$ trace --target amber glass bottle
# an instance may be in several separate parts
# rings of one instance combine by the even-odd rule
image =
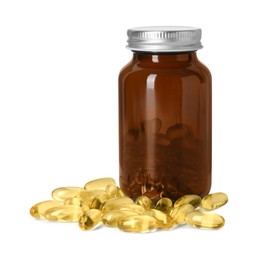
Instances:
[[[192,27],[141,27],[128,30],[128,48],[133,51],[133,58],[121,71],[119,77],[119,149],[120,185],[125,194],[135,199],[139,195],[143,194],[155,201],[162,197],[169,197],[174,201],[184,194],[196,194],[203,196],[209,192],[211,184],[211,75],[208,69],[198,60],[196,51],[201,48],[201,29]]]

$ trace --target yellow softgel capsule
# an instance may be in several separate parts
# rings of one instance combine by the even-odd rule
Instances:
[[[119,220],[125,217],[130,216],[135,216],[139,215],[137,213],[133,211],[121,210],[113,210],[103,215],[102,220],[105,225],[112,227],[117,227],[117,224]]]
[[[106,194],[106,191],[104,190],[92,190],[90,191],[86,190],[84,191],[83,191],[76,196],[76,197],[80,199],[80,201],[84,202],[85,204],[90,205],[93,199],[97,196],[104,194]]]
[[[118,205],[125,204],[132,204],[134,203],[132,199],[128,197],[124,196],[126,197],[114,198],[110,199],[106,201],[102,204],[101,209],[103,211],[108,211],[112,210],[113,207]]]
[[[200,228],[204,228],[215,229],[223,227],[225,223],[225,221],[223,217],[217,214],[210,213],[206,212],[201,212],[196,210],[187,214],[185,218],[186,223],[193,226],[194,227]]]
[[[105,202],[110,199],[110,195],[109,197],[108,193],[104,192],[106,193],[99,194],[94,197],[91,201],[90,206],[90,208],[99,209],[100,209],[104,202]]]
[[[135,202],[136,204],[141,206],[145,208],[145,209],[149,209],[153,207],[153,206],[152,202],[150,198],[144,195],[139,196],[137,197]]]
[[[74,198],[69,198],[65,200],[64,199],[64,203],[63,201],[64,205],[75,205],[81,207],[84,212],[88,211],[90,209],[89,204],[88,204],[80,199],[79,197],[72,197]]]
[[[69,198],[72,198],[78,196],[81,192],[85,191],[85,189],[78,187],[61,187],[52,191],[52,198],[58,201],[63,201]]]
[[[130,211],[132,211],[138,214],[140,214],[144,213],[145,209],[141,206],[139,205],[128,203],[129,204],[124,204],[114,205],[110,207],[108,207],[108,210],[103,210],[102,208],[102,212],[105,213],[115,210]]]
[[[65,206],[54,207],[49,209],[44,213],[44,217],[48,220],[52,221],[65,222],[77,222],[83,213],[83,211],[81,207],[74,205],[63,205]]]
[[[224,193],[220,192],[216,192],[216,193],[209,194],[204,197],[201,201],[201,207],[207,210],[213,210],[219,208],[224,205],[228,202],[228,196]]]
[[[158,210],[165,212],[169,212],[171,209],[173,204],[171,200],[171,199],[164,197],[166,198],[161,198],[157,203],[155,207]]]
[[[107,186],[105,190],[108,194],[109,194],[110,198],[123,197],[124,197],[124,194],[120,188],[115,185],[110,185],[112,184],[108,185]]]
[[[106,191],[101,189],[91,190],[85,190],[84,188],[84,191],[80,192],[77,197],[78,197],[82,199],[82,198],[86,198],[86,197],[91,199],[92,198],[100,194],[105,194],[106,192]]]
[[[145,210],[144,207],[140,206],[141,205],[131,204],[122,204],[118,206],[119,210],[123,210],[132,211],[138,214],[142,214]]]
[[[101,214],[100,210],[96,209],[91,209],[85,213],[80,217],[78,223],[81,230],[87,231],[92,229],[96,227],[100,223],[101,219]]]
[[[138,232],[143,233],[155,230],[158,226],[157,225],[157,221],[154,217],[146,215],[140,215],[136,216],[128,216],[123,218],[118,221],[118,225],[117,225],[119,229],[128,232]]]
[[[183,204],[177,207],[174,207],[170,213],[170,215],[176,224],[184,224],[186,223],[185,218],[188,213],[194,211],[194,207],[190,204]]]
[[[116,183],[114,179],[112,178],[99,178],[101,179],[97,179],[87,182],[84,186],[84,188],[87,190],[95,190],[100,189],[105,190],[108,185],[115,185],[116,187]]]
[[[201,201],[201,197],[197,195],[193,194],[188,194],[190,195],[185,195],[180,198],[174,203],[174,207],[178,207],[184,204],[191,204],[194,208],[195,209],[199,206]]]
[[[32,217],[44,219],[44,213],[50,208],[56,207],[58,206],[62,206],[62,203],[58,201],[52,200],[46,200],[48,201],[43,201],[38,203],[34,205],[30,208],[30,214]]]
[[[158,228],[166,230],[173,228],[176,224],[175,223],[171,217],[165,213],[159,210],[153,209],[148,209],[142,214],[145,215],[151,216],[153,217],[157,220],[157,224]]]

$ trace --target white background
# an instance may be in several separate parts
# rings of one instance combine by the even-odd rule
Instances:
[[[239,259],[264,259],[264,163],[264,86],[264,44],[264,10],[261,1],[208,1],[146,0],[100,1],[34,0],[16,1],[0,1],[0,204],[0,259],[90,259],[94,257],[98,259]],[[49,199],[52,189],[62,186],[81,186],[89,180],[112,175],[118,182],[118,120],[117,79],[119,71],[131,59],[131,52],[125,48],[127,38],[126,31],[129,27],[149,25],[187,25],[201,27],[203,31],[202,42],[205,48],[197,52],[200,60],[210,68],[213,78],[213,180],[212,191],[225,191],[229,197],[229,204],[217,211],[227,219],[225,227],[217,231],[199,230],[185,227],[166,232],[157,232],[149,234],[131,234],[108,228],[103,228],[83,233],[76,224],[48,223],[44,221],[37,221],[30,217],[29,210],[32,205],[42,200]]]

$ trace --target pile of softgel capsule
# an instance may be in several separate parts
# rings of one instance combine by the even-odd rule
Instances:
[[[130,198],[124,195],[120,188],[116,184],[114,179],[110,178],[101,178],[89,182],[85,184],[84,188],[78,187],[64,187],[58,188],[52,191],[52,200],[43,201],[31,207],[30,212],[31,216],[41,219],[45,219],[50,221],[67,222],[78,222],[79,226],[82,230],[90,230],[103,224],[109,227],[117,227],[121,230],[129,232],[148,232],[160,229],[165,230],[169,230],[184,224],[200,228],[217,229],[223,227],[225,222],[224,218],[218,214],[207,212],[218,208],[227,203],[228,199],[227,195],[221,192],[209,194],[202,198],[197,195],[186,195],[180,198],[173,204],[169,198],[161,198],[155,205],[147,196],[141,195],[134,201]]]

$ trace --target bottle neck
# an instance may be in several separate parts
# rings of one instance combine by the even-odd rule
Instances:
[[[181,62],[188,63],[193,62],[198,60],[197,57],[196,51],[192,51],[192,52],[171,53],[156,53],[138,52],[134,52],[133,55],[133,60],[137,62],[160,63],[160,64],[165,63],[171,63]]]

